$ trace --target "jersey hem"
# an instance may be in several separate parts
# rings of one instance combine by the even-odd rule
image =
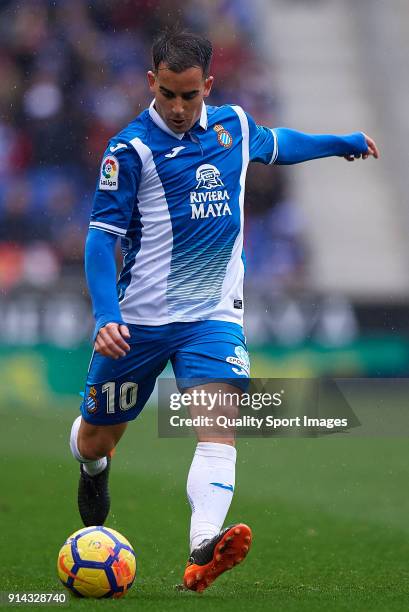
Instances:
[[[165,319],[161,319],[155,318],[156,319],[138,318],[131,318],[124,316],[123,317],[125,324],[158,326],[165,325],[173,323],[184,322],[188,323],[204,321],[210,320],[214,320],[238,324],[238,325],[243,326],[243,318],[236,318],[225,316],[226,317],[221,316],[197,317],[183,317],[179,318],[173,317],[169,317]]]

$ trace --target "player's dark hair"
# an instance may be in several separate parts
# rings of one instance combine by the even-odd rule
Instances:
[[[152,51],[153,67],[156,73],[161,62],[165,63],[169,69],[174,72],[179,73],[192,67],[202,67],[203,75],[206,79],[209,75],[210,64],[212,56],[212,43],[200,34],[197,34],[181,29],[177,26],[160,32],[153,42]]]

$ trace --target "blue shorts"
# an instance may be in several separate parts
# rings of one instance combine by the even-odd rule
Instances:
[[[182,390],[200,384],[223,381],[245,390],[249,381],[249,361],[243,329],[239,324],[213,320],[208,320],[190,323],[180,322],[158,326],[128,325],[131,337],[127,341],[130,346],[130,350],[127,355],[116,360],[106,357],[94,352],[89,367],[81,412],[84,419],[91,424],[100,425],[110,425],[135,419],[144,407],[154,388],[157,377],[163,370],[170,358],[179,389]]]

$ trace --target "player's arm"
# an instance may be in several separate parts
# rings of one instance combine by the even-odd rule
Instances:
[[[257,125],[252,117],[246,113],[249,130],[249,152],[250,160],[267,164],[278,164],[287,165],[330,156],[342,156],[349,161],[359,158],[366,159],[370,156],[379,158],[379,152],[374,140],[362,132],[357,132],[346,135],[313,135],[282,127],[273,129],[263,126]]]
[[[349,162],[359,158],[366,159],[370,156],[377,158],[380,156],[375,141],[362,132],[356,132],[345,135],[313,135],[286,128],[275,128],[274,132],[276,136],[276,143],[277,151],[275,163],[285,165],[298,163],[315,159],[333,156],[340,156],[345,157]]]
[[[95,194],[85,252],[85,264],[87,281],[93,305],[93,310],[96,321],[94,336],[95,350],[104,356],[115,358],[123,357],[130,348],[125,339],[130,337],[129,330],[122,319],[118,300],[115,255],[115,246],[117,237],[125,237],[133,215],[141,173],[142,163],[137,153],[129,143],[116,140],[110,142],[102,160],[100,177]]]
[[[85,246],[85,272],[93,306],[93,311],[96,323],[94,332],[95,350],[105,356],[116,359],[125,355],[130,348],[124,338],[129,338],[129,331],[122,319],[119,307],[116,283],[115,247],[117,239],[116,235],[90,227]]]

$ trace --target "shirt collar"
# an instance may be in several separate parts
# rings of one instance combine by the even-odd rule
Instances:
[[[180,140],[184,137],[185,133],[176,133],[171,130],[166,124],[154,107],[155,99],[151,103],[149,107],[149,114],[153,122],[161,129],[168,134]],[[203,101],[202,107],[201,114],[199,121],[199,125],[203,130],[207,130],[208,122],[206,105]]]
[[[205,103],[203,101],[201,114],[199,122],[200,127],[204,130],[207,130],[208,125],[207,110]]]

